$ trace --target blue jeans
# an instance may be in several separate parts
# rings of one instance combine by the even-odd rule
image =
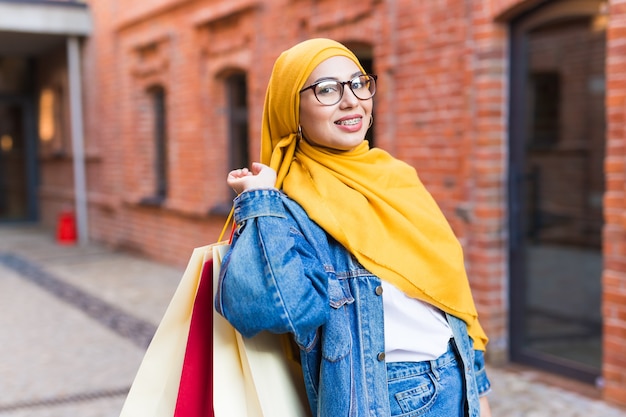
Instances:
[[[465,413],[464,381],[462,371],[461,362],[457,355],[452,340],[448,346],[448,351],[435,360],[419,362],[392,362],[387,364],[388,387],[391,413],[391,417],[463,417]]]

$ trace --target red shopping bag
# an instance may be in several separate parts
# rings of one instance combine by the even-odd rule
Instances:
[[[219,279],[213,276],[213,257],[204,263],[194,304],[185,354],[179,388],[174,417],[213,417],[213,371],[212,367],[213,357],[213,279]]]

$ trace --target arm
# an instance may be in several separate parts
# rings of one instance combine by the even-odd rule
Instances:
[[[223,262],[218,291],[215,302],[217,311],[245,336],[249,337],[265,329],[275,333],[293,333],[297,342],[306,347],[315,335],[317,328],[327,320],[329,306],[326,286],[327,276],[314,248],[299,230],[296,223],[286,210],[280,192],[262,185],[257,180],[255,185],[235,199],[235,216],[239,227],[230,250]],[[233,176],[239,186],[243,182],[254,183],[262,169],[252,173],[243,173]]]
[[[488,401],[487,396],[482,396],[479,398],[480,404],[480,417],[491,417],[491,413],[490,406]]]
[[[484,352],[479,350],[474,350],[474,369],[479,393],[480,411],[480,417],[491,417],[491,412],[488,400],[487,395],[491,389],[491,385],[486,373],[484,356]]]

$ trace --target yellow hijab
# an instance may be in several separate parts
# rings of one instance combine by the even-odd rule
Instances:
[[[364,267],[384,280],[394,285],[410,296],[427,302],[464,320],[477,349],[484,350],[487,338],[479,323],[464,265],[462,249],[447,221],[431,196],[419,179],[414,168],[379,149],[370,149],[367,140],[351,151],[338,151],[314,146],[298,138],[300,92],[310,74],[320,63],[333,56],[344,56],[352,60],[363,72],[362,67],[354,54],[339,42],[319,38],[303,42],[282,53],[275,63],[267,91],[263,113],[261,153],[261,161],[277,171],[277,186],[304,208],[309,217],[353,254]]]

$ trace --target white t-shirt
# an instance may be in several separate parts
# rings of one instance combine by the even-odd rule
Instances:
[[[415,362],[436,359],[447,351],[448,343],[452,336],[452,332],[443,312],[437,308],[420,300],[409,297],[394,286],[382,281],[383,293],[385,352],[387,362]]]

